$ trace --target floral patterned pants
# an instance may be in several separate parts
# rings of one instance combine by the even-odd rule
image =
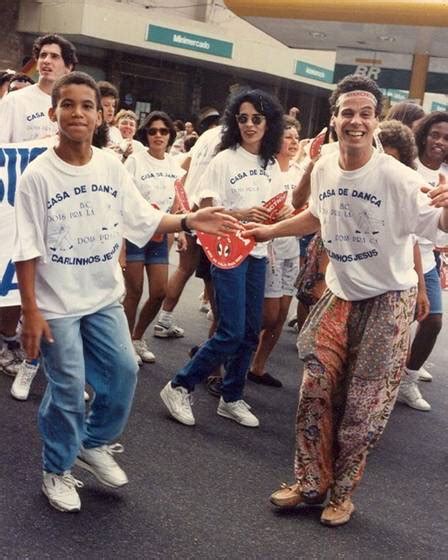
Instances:
[[[331,500],[341,502],[352,494],[363,473],[369,448],[378,440],[384,429],[395,402],[408,350],[409,328],[414,316],[416,288],[403,291],[392,291],[363,301],[344,301],[327,290],[313,309],[298,338],[299,355],[305,362],[303,379],[300,391],[296,429],[297,442],[295,460],[295,474],[305,498],[312,498],[331,489]]]

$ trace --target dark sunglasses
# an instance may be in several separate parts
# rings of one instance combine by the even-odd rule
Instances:
[[[236,114],[236,119],[239,124],[247,124],[249,120],[255,125],[259,125],[267,118],[263,115],[259,114],[255,114],[251,116],[246,114]]]
[[[154,136],[158,133],[163,136],[167,136],[170,132],[168,128],[160,128],[152,127],[148,129],[146,129],[147,134],[150,136]]]

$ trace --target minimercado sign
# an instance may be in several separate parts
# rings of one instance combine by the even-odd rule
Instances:
[[[216,56],[227,58],[232,58],[233,50],[233,43],[184,32],[179,30],[152,25],[147,26],[146,41],[194,51]]]
[[[333,71],[327,68],[325,68],[301,61],[296,61],[295,70],[295,75],[301,76],[323,82],[329,83],[333,83]]]

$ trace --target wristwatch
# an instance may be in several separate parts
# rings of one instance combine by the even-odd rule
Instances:
[[[187,224],[187,220],[188,214],[184,216],[183,216],[180,223],[182,231],[186,232],[187,233],[192,233],[192,229],[189,228]]]

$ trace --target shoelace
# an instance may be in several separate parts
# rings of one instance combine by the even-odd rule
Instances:
[[[85,485],[84,484],[83,482],[75,478],[71,473],[67,472],[60,477],[61,482],[67,486],[67,487],[72,488],[74,487],[81,488]]]
[[[294,490],[295,483],[290,484],[283,482],[280,484],[280,488],[283,489]]]
[[[414,400],[418,400],[422,398],[421,392],[416,384],[412,384],[409,388],[409,391],[412,399]]]
[[[108,454],[112,456],[115,454],[119,454],[124,452],[124,447],[123,445],[119,443],[114,443],[116,444],[102,446]]]
[[[144,352],[148,352],[149,350],[149,349],[145,340],[141,340],[140,344],[139,342],[140,347]]]
[[[20,385],[24,386],[28,386],[31,382],[35,376],[36,372],[35,370],[30,368],[26,368],[23,374],[21,375],[19,379]]]
[[[191,407],[193,404],[193,398],[192,394],[187,392],[188,393],[182,393],[182,404],[183,406],[187,404],[189,404]]]
[[[327,507],[331,508],[334,511],[340,510],[345,511],[348,509],[349,501],[347,500],[343,502],[336,502],[332,500],[330,500]]]
[[[235,403],[236,406],[234,407],[238,410],[242,410],[243,412],[248,411],[250,411],[251,407],[248,403],[241,399]]]

